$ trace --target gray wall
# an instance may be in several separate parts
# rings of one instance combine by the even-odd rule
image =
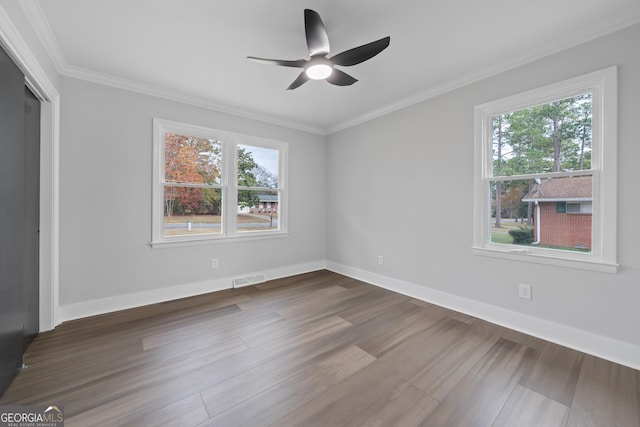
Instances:
[[[396,281],[405,281],[422,289],[467,299],[493,309],[521,313],[546,322],[620,340],[640,349],[640,285],[640,253],[636,219],[640,210],[637,166],[640,150],[636,137],[640,94],[640,26],[635,26],[335,134],[323,137],[165,100],[59,76],[16,1],[0,0],[0,6],[9,15],[43,71],[61,93],[60,190],[60,252],[52,255],[52,281],[57,279],[55,257],[59,256],[60,305],[64,307],[139,294],[153,294],[199,282],[224,279],[247,273],[326,262]],[[473,106],[612,65],[619,65],[618,251],[621,273],[614,275],[472,256]],[[281,239],[151,250],[148,245],[151,232],[151,120],[154,116],[290,142],[290,237]],[[530,303],[517,299],[517,283],[532,283],[534,299]],[[209,258],[220,258],[220,270],[209,270]],[[42,147],[48,160],[56,157],[49,146]],[[385,266],[377,266],[377,255],[385,256]],[[52,176],[50,164],[44,162],[45,176]],[[101,309],[91,304],[87,311]]]
[[[330,264],[391,278],[460,297],[640,346],[640,245],[638,239],[638,220],[640,209],[638,163],[640,159],[637,124],[640,116],[640,54],[640,26],[636,25],[614,34],[598,39],[434,98],[330,136],[328,151],[328,221],[327,258]],[[619,65],[618,260],[621,266],[619,274],[599,273],[475,256],[471,254],[474,155],[473,108],[479,104],[614,65]],[[533,287],[533,302],[522,301],[517,298],[517,283],[530,283]],[[377,264],[377,255],[384,255],[384,267]]]
[[[323,262],[325,255],[326,145],[324,137],[284,128],[136,93],[63,77],[62,86],[60,169],[60,301],[61,307],[82,302],[225,278],[313,262]],[[153,116],[161,118],[289,142],[289,236],[284,238],[166,248],[150,248],[151,228],[151,161]],[[210,270],[210,258],[219,258],[219,270]]]

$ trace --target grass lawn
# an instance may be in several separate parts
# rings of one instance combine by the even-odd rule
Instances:
[[[491,242],[501,244],[513,244],[513,238],[508,234],[510,230],[522,227],[530,227],[519,222],[515,222],[511,220],[501,222],[501,227],[497,228],[492,225],[491,236]],[[553,246],[536,245],[537,247],[542,248],[580,252],[591,252],[591,250],[587,248],[558,247]],[[530,245],[520,244],[522,246],[528,246]]]
[[[193,223],[198,223],[221,224],[221,215],[173,215],[171,216],[164,216],[164,223],[186,223],[190,221]],[[258,223],[263,222],[267,223],[270,222],[270,214],[238,214],[237,223]],[[274,213],[272,218],[277,219],[278,215]]]
[[[510,220],[506,221],[502,220],[501,227],[497,228],[492,225],[491,234],[491,243],[508,244],[513,244],[513,238],[508,234],[510,230],[515,229],[522,227],[528,227],[522,223]]]
[[[164,236],[192,235],[209,234],[221,233],[221,216],[217,215],[174,215],[164,217],[164,224],[184,224],[184,227],[174,228],[165,228],[164,232]],[[269,230],[278,227],[271,224],[272,223],[270,214],[238,214],[237,219],[238,227],[238,231],[252,231]],[[211,224],[211,227],[194,227],[189,230],[186,229],[186,225],[190,220],[192,224]],[[278,216],[274,212],[273,219],[277,221]],[[242,224],[251,224],[243,227]]]
[[[217,215],[174,215],[170,216],[164,216],[164,223],[187,223],[189,220],[193,223],[211,223],[220,224],[221,220],[221,216]]]

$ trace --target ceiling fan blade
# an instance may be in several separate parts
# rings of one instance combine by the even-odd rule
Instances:
[[[305,9],[304,13],[305,21],[305,30],[308,49],[311,57],[318,55],[326,56],[330,50],[328,36],[323,22],[318,13],[310,9]]]
[[[284,66],[291,67],[304,68],[305,64],[306,64],[307,60],[302,59],[296,60],[286,60],[268,59],[249,56],[246,58],[252,61],[265,64]]]
[[[309,78],[304,70],[287,88],[287,90],[292,90],[297,88],[308,81],[310,79]]]
[[[390,41],[390,37],[388,36],[378,40],[343,52],[336,55],[331,58],[329,58],[334,64],[342,66],[350,66],[358,64],[367,60],[377,55],[389,46]]]
[[[339,86],[348,86],[353,84],[358,81],[358,80],[346,73],[340,70],[334,68],[332,73],[326,80],[330,83]]]

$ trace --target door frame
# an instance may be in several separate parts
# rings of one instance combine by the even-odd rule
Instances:
[[[0,4],[0,44],[25,75],[25,84],[41,102],[40,169],[40,203],[39,286],[39,328],[40,332],[54,329],[59,323],[59,138],[60,116],[60,95],[57,89],[34,55],[6,12]]]

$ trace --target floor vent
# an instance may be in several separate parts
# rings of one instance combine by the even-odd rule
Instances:
[[[249,286],[265,282],[265,274],[255,274],[257,275],[240,278],[233,279],[233,287],[238,288],[242,287]]]

